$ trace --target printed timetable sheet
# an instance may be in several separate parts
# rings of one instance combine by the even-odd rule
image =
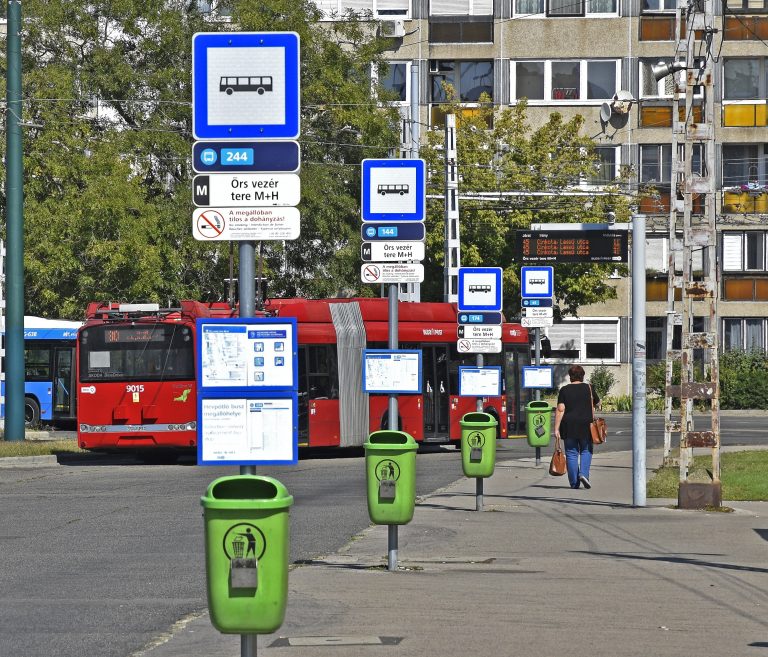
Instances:
[[[294,401],[290,398],[283,399],[206,399],[202,401],[202,450],[203,460],[207,462],[221,461],[291,460],[293,450],[293,434],[291,430],[294,420]]]

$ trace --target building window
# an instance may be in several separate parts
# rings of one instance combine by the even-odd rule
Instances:
[[[723,63],[723,125],[727,127],[760,127],[768,125],[768,112],[766,107],[765,100],[768,95],[768,80],[766,58],[726,58]]]
[[[645,184],[662,185],[669,185],[671,180],[671,144],[642,144],[640,147],[640,182]]]
[[[767,181],[766,170],[766,153],[764,144],[723,144],[722,150],[723,172],[722,181],[723,187],[739,187],[750,184],[758,186],[765,186]]]
[[[493,0],[430,0],[429,13],[430,17],[435,16],[493,16]],[[382,1],[390,1],[388,0],[379,0]]]
[[[403,62],[387,62],[385,71],[379,78],[379,82],[384,92],[383,102],[406,103],[409,101],[409,63]]]
[[[513,101],[524,97],[532,104],[571,102],[578,101],[583,104],[598,104],[603,101],[612,99],[619,86],[620,67],[617,60],[547,60],[545,61],[512,61],[511,66]]]
[[[665,317],[646,317],[646,358],[649,360],[665,360],[664,350],[665,336]]]
[[[493,17],[461,16],[463,17],[440,17],[430,18],[429,25],[429,43],[493,43]]]
[[[442,103],[448,100],[443,84],[451,85],[461,102],[479,102],[481,94],[486,93],[492,100],[493,90],[493,61],[465,61],[431,60],[430,65],[431,87],[431,103]]]
[[[670,12],[674,12],[677,4],[675,0],[641,0],[641,9],[643,13]]]
[[[585,362],[594,361],[603,361],[618,362],[619,328],[618,319],[602,318],[598,319],[587,319],[575,322],[568,321],[546,328],[545,332],[551,343],[551,359],[558,360],[569,360]]]
[[[225,6],[221,6],[221,3],[217,0],[197,0],[198,9],[200,13],[207,15],[210,19],[217,20],[227,20],[231,19],[231,9]]]
[[[528,16],[569,17],[589,15],[610,14],[617,15],[617,0],[514,0],[514,7],[515,18],[520,18]]]
[[[727,12],[736,13],[759,13],[768,11],[768,0],[725,0],[725,7]]]
[[[584,0],[548,0],[547,5],[547,16],[552,17],[558,17],[581,16],[585,15]]]
[[[587,183],[591,185],[608,185],[614,183],[618,176],[619,156],[619,147],[613,146],[598,146],[593,149],[597,160],[594,163],[594,174],[588,177]]]
[[[765,58],[726,58],[723,63],[724,95],[724,100],[741,100],[765,98],[766,91],[765,68]]]
[[[727,272],[738,271],[767,271],[765,254],[766,232],[762,231],[723,231],[722,236],[722,255],[723,271]]]
[[[761,318],[723,318],[723,350],[751,351],[765,351],[765,321]]]
[[[654,66],[660,63],[672,63],[672,58],[658,58],[644,59],[639,61],[640,76],[640,94],[641,98],[645,98],[672,99],[675,89],[675,75],[684,75],[684,72],[673,73],[662,78],[660,80],[656,80],[652,70]],[[703,90],[701,86],[694,86],[694,98],[703,98]],[[703,60],[697,60],[693,63],[696,66],[703,64]],[[683,84],[682,90],[683,94],[685,90],[683,78],[679,78]]]
[[[410,0],[313,0],[314,3],[323,14],[323,20],[337,20],[351,10],[357,13],[368,12],[375,18],[410,18]]]

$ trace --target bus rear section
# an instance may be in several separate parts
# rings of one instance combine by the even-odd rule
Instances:
[[[135,450],[142,452],[163,449],[195,449],[197,442],[195,363],[195,321],[198,317],[231,316],[231,311],[226,304],[203,304],[195,302],[182,302],[181,308],[160,309],[154,304],[120,305],[89,305],[87,322],[78,334],[78,384],[78,443],[83,449],[112,451]]]

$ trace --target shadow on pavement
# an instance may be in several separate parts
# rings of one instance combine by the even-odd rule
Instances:
[[[627,553],[588,551],[574,551],[574,553],[588,554],[595,556],[604,556],[632,560],[663,562],[690,565],[719,569],[761,573],[768,573],[768,568],[760,568],[758,567],[716,562],[677,556],[650,556]]]

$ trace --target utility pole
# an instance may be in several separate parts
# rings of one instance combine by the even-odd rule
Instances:
[[[456,118],[454,114],[447,114],[445,118],[445,221],[444,237],[445,249],[444,272],[444,302],[458,302],[458,271],[460,267],[459,207],[456,131]]]
[[[410,115],[409,120],[410,128],[408,136],[409,142],[407,145],[409,154],[411,159],[419,159],[420,138],[419,105],[419,69],[418,60],[414,59],[411,65],[410,106]],[[406,293],[404,301],[415,302],[420,302],[420,283],[405,283]]]
[[[665,70],[676,77],[672,111],[672,173],[671,188],[668,320],[674,324],[678,313],[674,312],[675,291],[679,289],[681,300],[681,348],[678,355],[671,348],[672,331],[668,325],[667,382],[665,401],[665,456],[668,456],[668,433],[680,431],[679,488],[679,508],[696,508],[721,505],[719,394],[719,371],[717,302],[719,295],[717,275],[716,236],[715,138],[714,127],[714,60],[723,35],[715,29],[714,0],[690,1],[686,6],[678,5],[676,12],[677,43],[674,61],[665,67],[659,65],[654,72],[658,80],[665,76]],[[688,478],[694,448],[712,448],[712,474],[710,482],[690,482]],[[683,195],[682,222],[682,277],[675,276],[675,256],[677,210],[675,202],[678,192]],[[710,429],[694,431],[694,400],[710,400]],[[704,248],[704,266],[702,276],[695,275],[692,264],[693,253]],[[694,39],[683,35],[699,35],[704,40],[703,61],[694,57]],[[680,397],[680,421],[677,425],[671,418],[672,396]],[[680,358],[681,384],[679,389],[672,385],[673,362]],[[695,372],[694,351],[699,349],[705,352],[703,372]],[[697,308],[708,322],[703,331],[694,331],[694,318]],[[694,92],[698,89],[703,96],[703,103],[695,103]],[[701,168],[694,172],[694,159],[698,159]],[[694,215],[694,197],[698,205]]]
[[[21,441],[25,439],[24,394],[24,338],[23,333],[24,311],[24,266],[23,179],[23,158],[21,124],[22,109],[21,94],[21,0],[8,0],[7,9],[7,100],[6,123],[6,213],[7,229],[6,290],[5,359],[6,372],[4,436],[6,441]]]

